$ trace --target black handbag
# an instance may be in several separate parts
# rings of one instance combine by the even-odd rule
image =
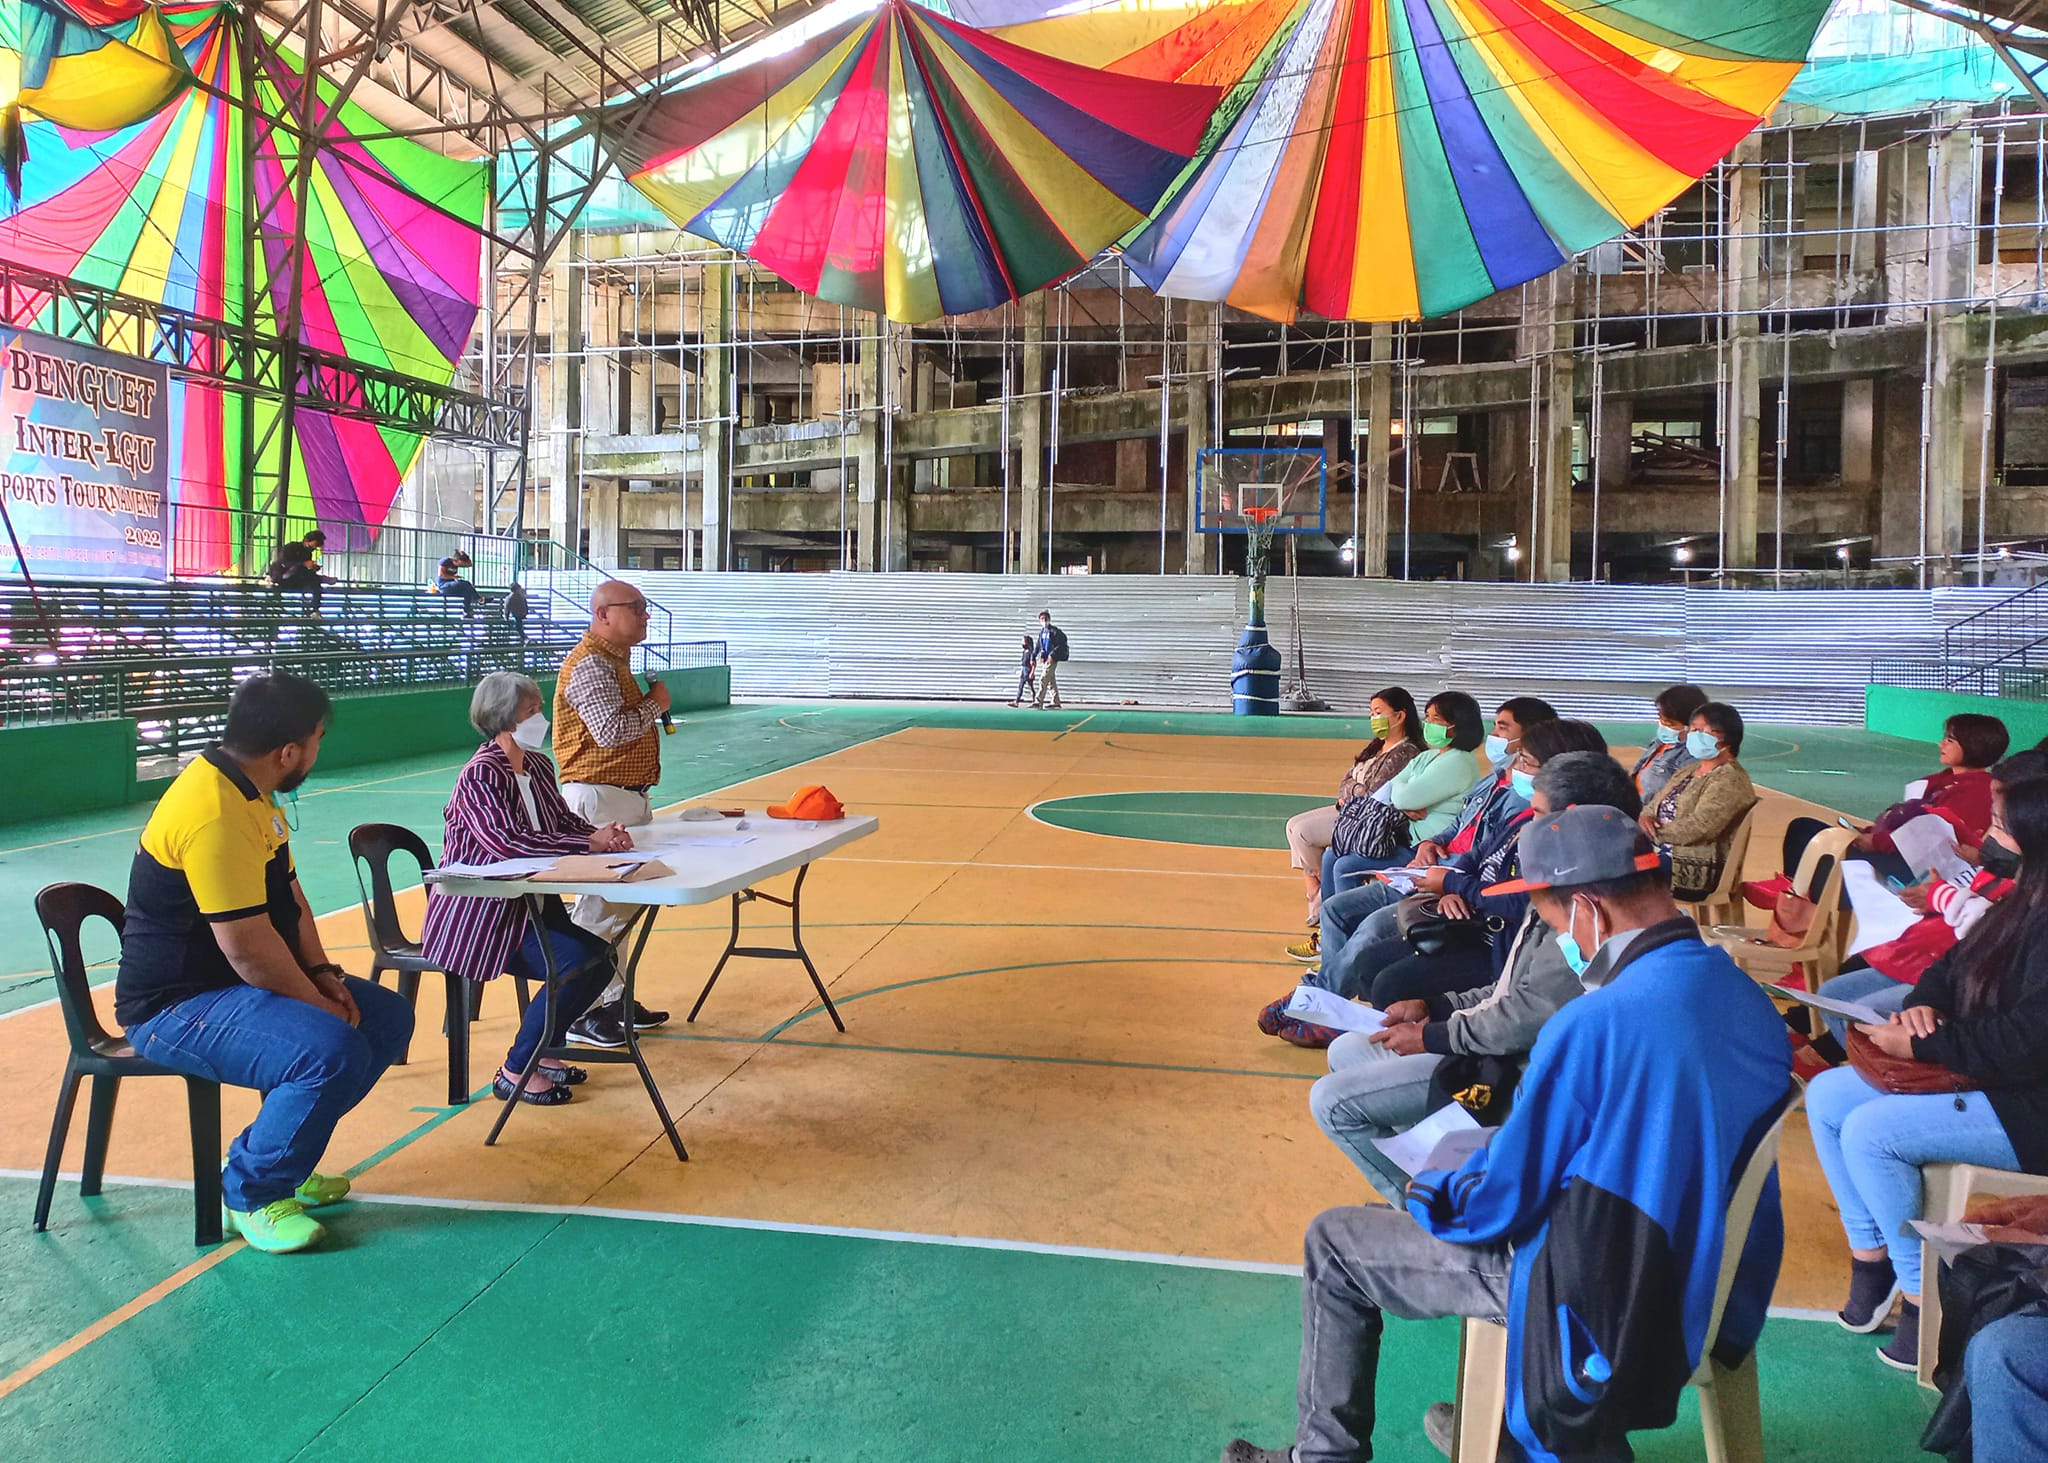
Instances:
[[[1481,1126],[1496,1127],[1504,1123],[1512,1108],[1513,1094],[1523,1068],[1515,1058],[1495,1055],[1453,1054],[1440,1060],[1430,1079],[1431,1111],[1454,1102],[1464,1106]]]
[[[1396,915],[1400,935],[1414,953],[1425,957],[1473,949],[1487,941],[1487,924],[1479,918],[1453,919],[1438,913],[1438,895],[1418,894],[1403,898],[1397,906]]]

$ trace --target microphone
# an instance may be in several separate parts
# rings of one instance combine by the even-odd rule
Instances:
[[[670,712],[665,710],[659,715],[664,735],[673,735],[676,730]],[[654,690],[659,683],[656,678],[650,675],[647,679],[647,687],[650,693]]]

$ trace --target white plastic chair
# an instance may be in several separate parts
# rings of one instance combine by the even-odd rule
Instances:
[[[1974,1194],[1982,1193],[2000,1196],[2048,1194],[2048,1177],[1959,1163],[1931,1163],[1921,1167],[1922,1217],[1930,1222],[1947,1223],[1962,1219]],[[1930,1244],[1922,1242],[1922,1286],[1918,1373],[1921,1385],[1932,1389],[1941,1325],[1938,1260]]]

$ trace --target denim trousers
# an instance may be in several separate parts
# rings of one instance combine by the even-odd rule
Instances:
[[[1374,1206],[1331,1209],[1318,1216],[1309,1227],[1304,1245],[1303,1336],[1297,1395],[1296,1463],[1350,1463],[1372,1457],[1370,1439],[1375,1417],[1377,1363],[1386,1312],[1408,1320],[1458,1316],[1497,1320],[1505,1319],[1512,1257],[1507,1244],[1460,1245],[1433,1238],[1404,1210]],[[1419,1411],[1426,1399],[1412,1399]]]
[[[1432,1109],[1430,1083],[1442,1057],[1432,1053],[1401,1055],[1370,1041],[1366,1033],[1348,1032],[1338,1037],[1328,1050],[1330,1074],[1319,1079],[1310,1090],[1310,1107],[1318,1126],[1353,1162],[1384,1199],[1400,1205],[1408,1176],[1373,1146],[1373,1140],[1391,1137],[1421,1121]]]
[[[1971,1338],[1964,1355],[1964,1378],[1971,1405],[1971,1434],[1974,1456],[1981,1463],[2048,1458],[2048,1315],[2012,1314],[1986,1325]]]
[[[1816,993],[1829,998],[1865,1005],[1884,1015],[1900,1010],[1913,992],[1913,986],[1893,979],[1874,969],[1867,967],[1858,970],[1848,971],[1823,982]],[[1823,1012],[1825,1024],[1838,1043],[1846,1047],[1848,1022],[1846,1018]]]
[[[579,927],[542,929],[529,919],[522,942],[506,963],[510,975],[544,983],[547,969],[541,942],[543,935],[550,941],[557,970],[554,1030],[544,1032],[545,1002],[539,994],[533,995],[506,1060],[506,1071],[521,1072],[545,1033],[547,1047],[560,1046],[568,1025],[582,1016],[606,989],[615,972],[609,944]]]
[[[352,976],[345,981],[361,1015],[357,1027],[304,1002],[244,984],[187,998],[127,1031],[136,1053],[171,1070],[262,1092],[263,1101],[256,1120],[232,1142],[223,1174],[223,1198],[227,1207],[244,1213],[291,1196],[315,1169],[340,1118],[363,1100],[383,1072],[403,1055],[414,1028],[412,1005],[394,991]]]
[[[1356,967],[1368,946],[1399,937],[1398,918],[1394,911],[1400,897],[1382,880],[1369,880],[1364,884],[1331,896],[1326,892],[1321,911],[1321,967],[1310,981],[1349,997],[1364,997],[1369,991],[1372,971],[1359,972]]]
[[[1935,1162],[1960,1162],[2000,1169],[2018,1169],[2014,1148],[1984,1093],[1897,1095],[1884,1093],[1847,1066],[1821,1073],[1807,1087],[1806,1104],[1815,1151],[1837,1203],[1850,1246],[1859,1249],[1886,1248],[1904,1292],[1917,1298],[1921,1292],[1921,1240],[1904,1229],[1909,1220],[1921,1217],[1920,1165]]]
[[[1366,881],[1365,876],[1378,870],[1405,866],[1413,856],[1409,849],[1399,849],[1392,855],[1382,858],[1356,854],[1339,854],[1332,848],[1326,848],[1323,853],[1321,871],[1321,899],[1326,903],[1342,892],[1356,891],[1364,880],[1367,888],[1382,881]]]

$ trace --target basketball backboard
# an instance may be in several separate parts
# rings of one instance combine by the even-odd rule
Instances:
[[[1256,520],[1264,520],[1274,534],[1323,532],[1325,520],[1327,486],[1324,454],[1320,449],[1214,448],[1199,453],[1197,465],[1197,532],[1221,534],[1248,533]]]

